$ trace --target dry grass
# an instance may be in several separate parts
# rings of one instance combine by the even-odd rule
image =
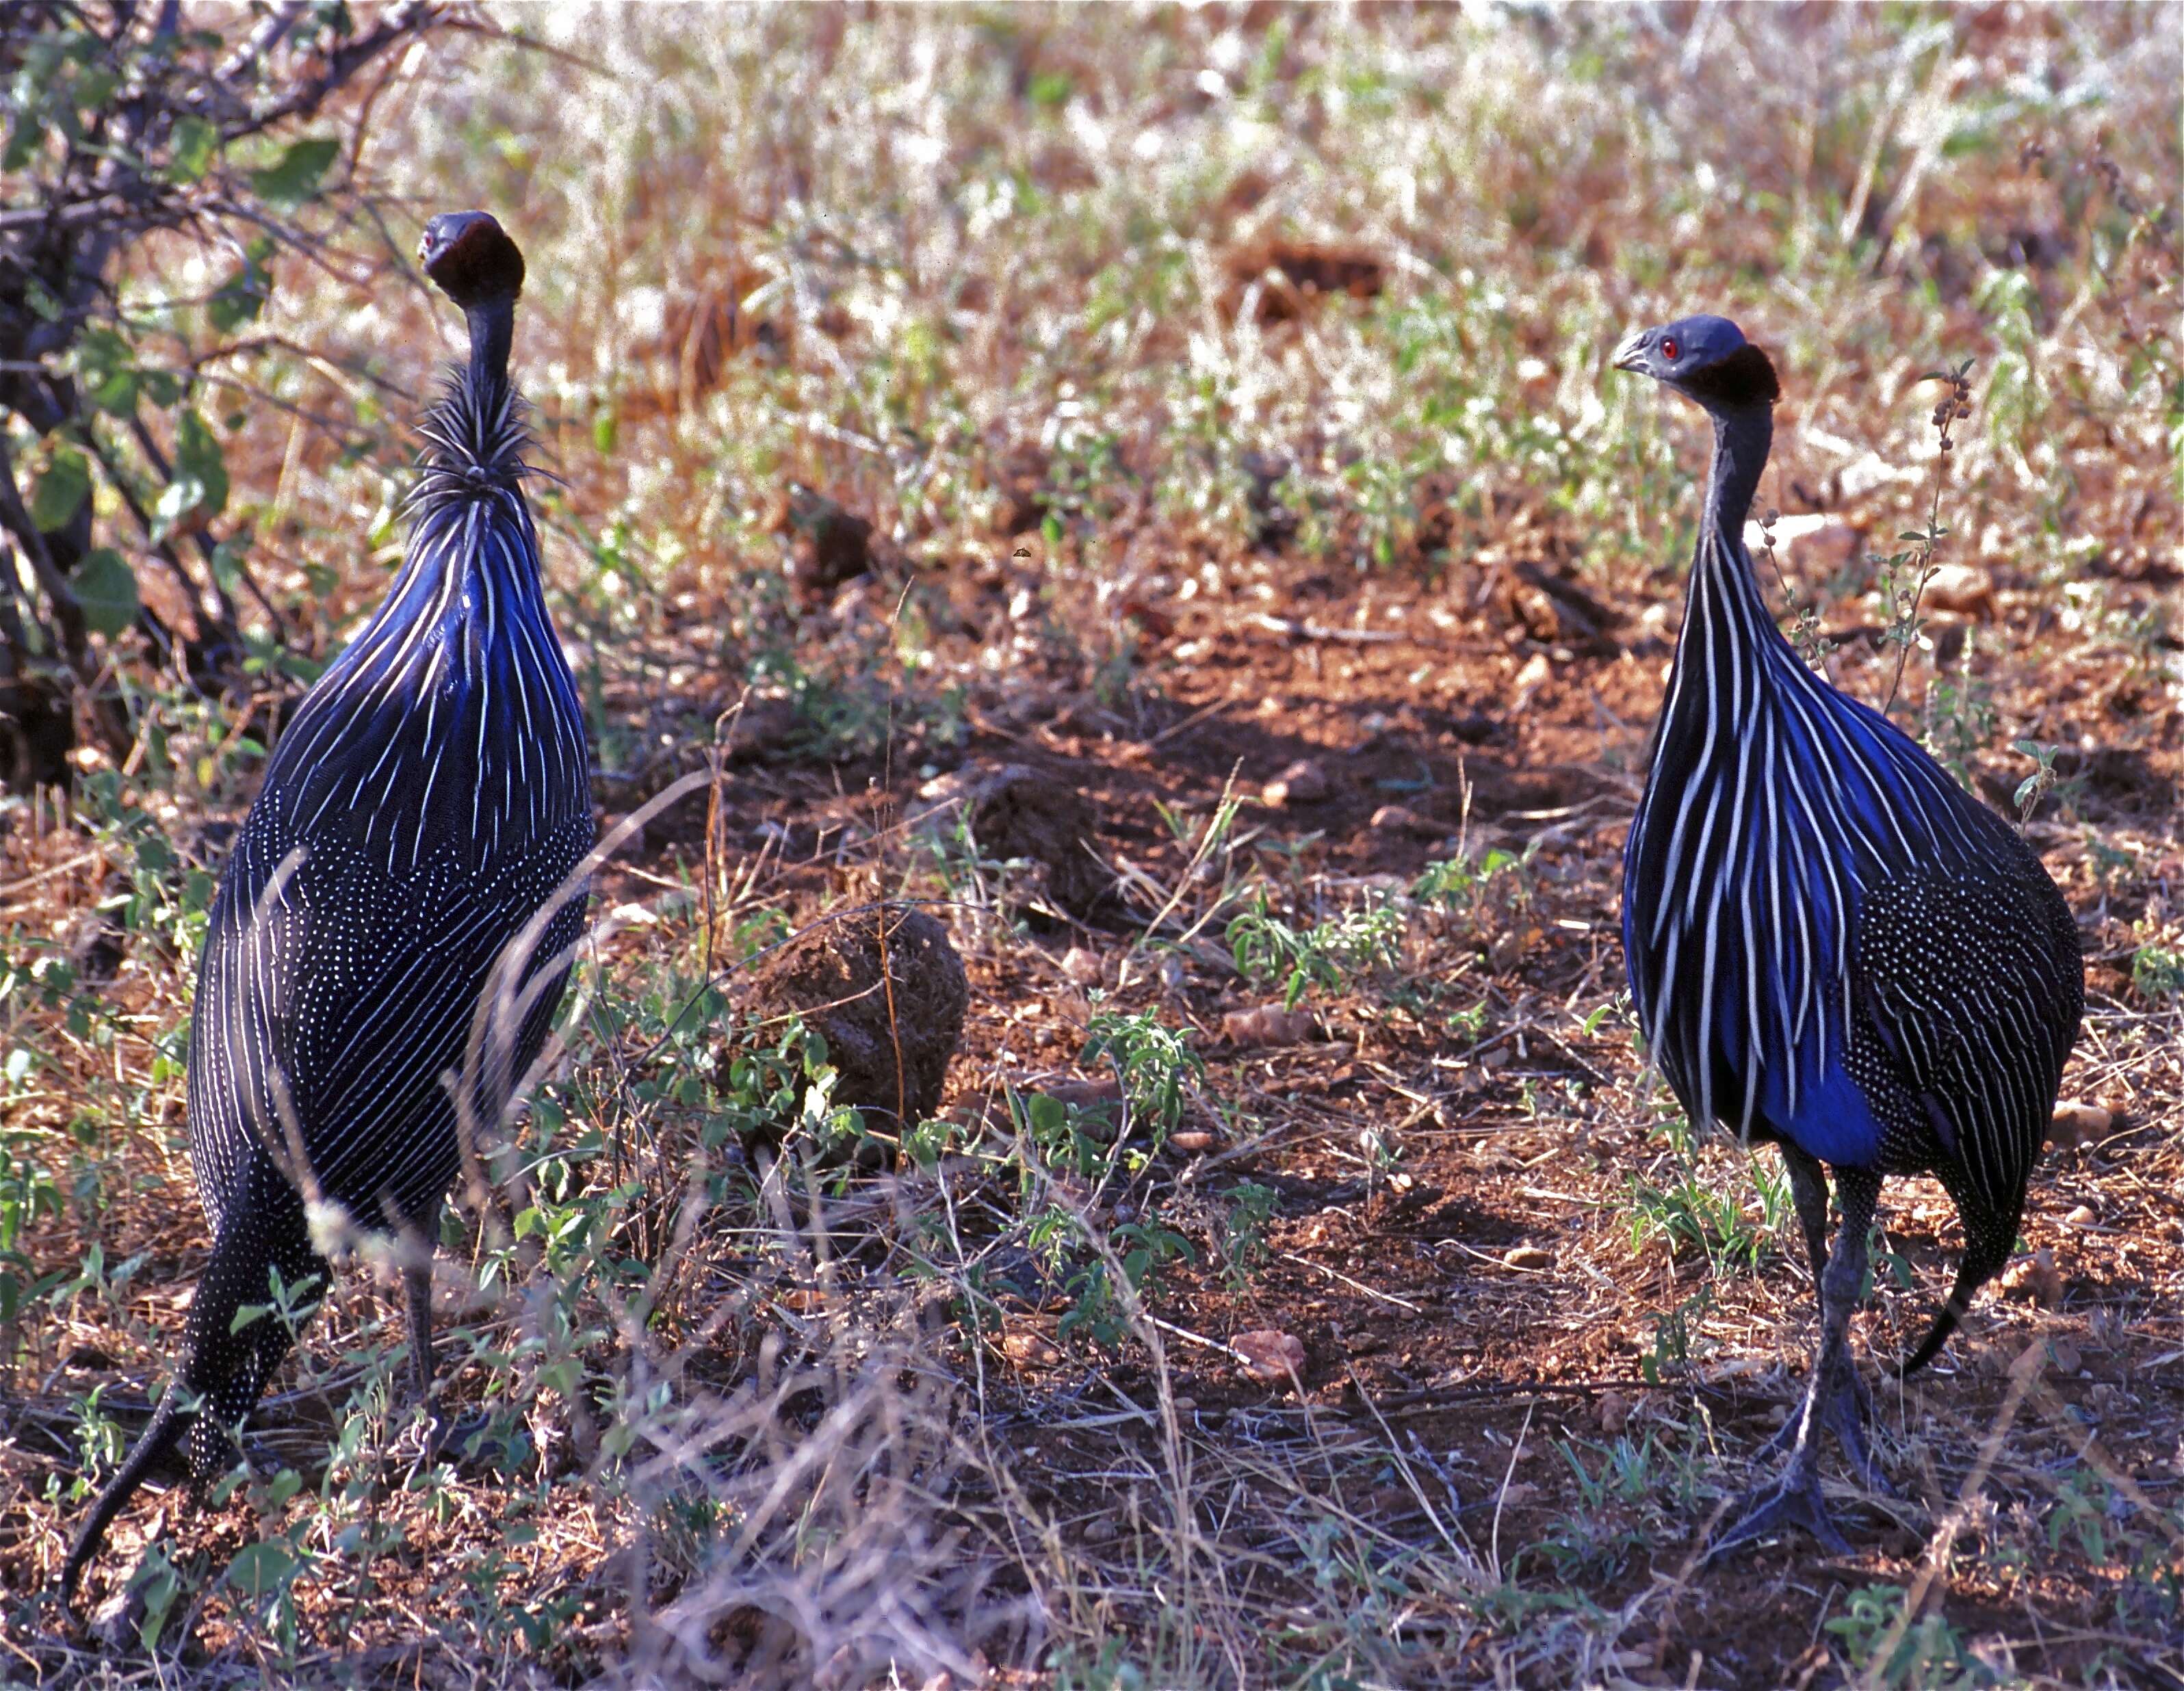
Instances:
[[[666,804],[605,873],[563,1070],[510,1135],[520,1168],[442,1260],[450,1395],[496,1413],[503,1457],[412,1475],[389,1299],[347,1273],[259,1421],[258,1475],[220,1510],[140,1498],[92,1579],[111,1592],[156,1526],[178,1594],[153,1657],[100,1654],[37,1606],[79,1508],[81,1449],[108,1458],[168,1359],[206,1242],[188,1192],[179,1059],[207,883],[259,764],[227,731],[242,707],[147,681],[145,755],[0,815],[2,1230],[17,1310],[0,1404],[0,1661],[31,1683],[826,1683],[2142,1686],[2184,1677],[2184,668],[2177,642],[2177,68],[2158,8],[1574,10],[1514,20],[1439,11],[791,10],[494,14],[550,42],[443,36],[351,120],[396,247],[430,210],[480,203],[504,216],[531,260],[516,361],[538,410],[554,611],[588,697],[610,815],[712,767],[710,797]],[[1621,1006],[1615,877],[1697,509],[1693,421],[1603,367],[1623,329],[1705,307],[1777,348],[1788,389],[1764,499],[1787,513],[1780,564],[1852,692],[1888,694],[1897,611],[1867,557],[1924,520],[1936,469],[1923,373],[1971,357],[1974,405],[1942,489],[1942,564],[1897,713],[2004,804],[2047,746],[2060,782],[2028,826],[2086,935],[2090,1011],[2065,1090],[2111,1114],[2037,1175],[2025,1239],[2054,1262],[2051,1303],[1993,1295],[1930,1377],[1881,1392],[1884,1455],[1908,1501],[1854,1498],[1855,1561],[1774,1548],[1701,1579],[1690,1553],[1800,1384],[1813,1324],[1801,1250],[1768,1223],[1774,1160],[1692,1142],[1640,1070]],[[326,356],[238,358],[234,372],[330,426],[245,402],[226,445],[259,569],[322,657],[382,589],[409,419],[454,326],[359,228],[359,287],[284,273],[268,327]],[[834,1161],[826,1065],[736,998],[749,959],[829,910],[909,894],[945,914],[971,975],[972,1017],[944,1112],[869,1171]],[[1023,762],[1087,796],[1118,897],[1073,909],[1039,868],[919,819],[933,776]],[[1895,1354],[1944,1287],[1955,1231],[1937,1186],[1892,1184],[1867,1343]],[[1283,997],[1231,924],[1303,937],[1306,1041],[1240,1048],[1223,1018]],[[872,521],[871,575],[811,591],[811,517],[792,481]],[[253,1539],[287,1547],[270,1600],[247,1602],[229,1567]],[[1328,798],[1271,807],[1260,787],[1298,758],[1323,765]],[[800,1122],[778,1163],[742,1149],[759,1119]],[[1268,1332],[1302,1342],[1295,1378],[1253,1366]],[[181,250],[143,287],[188,281]]]

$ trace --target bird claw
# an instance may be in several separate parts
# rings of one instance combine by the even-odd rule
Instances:
[[[1809,1445],[1795,1455],[1778,1481],[1747,1494],[1736,1519],[1710,1538],[1702,1560],[1702,1567],[1712,1567],[1727,1553],[1788,1527],[1803,1529],[1830,1555],[1848,1558],[1855,1554],[1852,1545],[1835,1525],[1821,1493],[1817,1468],[1806,1453]]]
[[[1892,1500],[1901,1500],[1902,1494],[1888,1477],[1871,1449],[1865,1432],[1878,1418],[1869,1388],[1854,1366],[1845,1365],[1832,1389],[1825,1392],[1815,1410],[1817,1421],[1832,1434],[1860,1484]],[[1795,1451],[1802,1415],[1794,1414],[1755,1452],[1754,1461],[1763,1462],[1786,1457]]]
[[[417,1485],[432,1469],[443,1463],[460,1466],[467,1460],[464,1448],[475,1435],[490,1428],[492,1417],[482,1410],[452,1418],[421,1407],[420,1416],[413,1426],[420,1429],[415,1435],[418,1449],[409,1471],[410,1483]],[[405,1431],[404,1443],[409,1442],[410,1434]]]

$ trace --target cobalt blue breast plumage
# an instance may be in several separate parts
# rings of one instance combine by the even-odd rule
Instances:
[[[1933,1172],[1952,1196],[1965,1230],[1965,1252],[1951,1296],[1903,1371],[1918,1369],[1943,1345],[1974,1293],[2007,1260],[2082,1005],[2082,978],[2075,922],[2060,893],[2016,830],[1970,796],[1886,716],[1841,693],[1802,664],[1767,610],[1741,533],[1769,448],[1777,379],[1770,361],[1727,320],[1701,315],[1633,335],[1616,351],[1616,367],[1651,375],[1703,406],[1713,420],[1715,450],[1675,661],[1624,858],[1623,927],[1630,987],[1649,1051],[1693,1122],[1780,1146],[1821,1296],[1824,1338],[1803,1411],[1786,1431],[1791,1464],[1713,1544],[1713,1555],[1783,1525],[1803,1526],[1833,1548],[1844,1545],[1819,1500],[1811,1432],[1827,1427],[1869,1482],[1884,1483],[1863,1439],[1869,1400],[1847,1353],[1847,1321],[1865,1269],[1868,1232],[1884,1175]],[[1830,1260],[1824,1164],[1834,1171],[1841,1225]]]
[[[189,1121],[193,1167],[214,1246],[190,1311],[180,1378],[84,1523],[64,1574],[64,1601],[116,1511],[185,1433],[189,1471],[201,1486],[232,1464],[231,1432],[249,1413],[290,1342],[281,1321],[234,1321],[244,1304],[265,1302],[275,1274],[315,1307],[330,1268],[312,1240],[309,1204],[331,1204],[353,1225],[404,1238],[412,1385],[421,1401],[431,1388],[429,1259],[444,1197],[462,1167],[465,1126],[493,1124],[543,1047],[585,913],[578,874],[593,839],[583,713],[543,600],[537,532],[522,492],[527,434],[506,367],[524,264],[515,246],[489,215],[465,212],[433,219],[420,253],[428,275],[466,312],[471,352],[430,412],[403,568],[375,617],[315,684],[276,747],[224,873],[201,962],[189,1052]]]

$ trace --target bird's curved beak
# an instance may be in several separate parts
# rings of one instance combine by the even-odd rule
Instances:
[[[1615,369],[1630,371],[1643,370],[1645,365],[1645,345],[1646,331],[1639,331],[1628,335],[1616,348],[1612,361]]]

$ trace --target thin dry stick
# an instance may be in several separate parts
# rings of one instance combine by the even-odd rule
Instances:
[[[1872,1650],[1867,1672],[1859,1681],[1860,1691],[1884,1684],[1883,1674],[1947,1559],[1958,1532],[1983,1492],[1986,1479],[2027,1393],[2033,1388],[2045,1358],[2046,1341],[2038,1338],[2012,1364],[2004,1399],[1982,1441],[1975,1462],[1955,1505],[1930,1543],[1918,1573],[1890,1629]]]
[[[1956,421],[1970,415],[1970,390],[1968,374],[1973,360],[1968,359],[1953,371],[1931,371],[1921,380],[1947,381],[1951,392],[1936,406],[1931,420],[1939,437],[1927,525],[1923,534],[1908,532],[1900,537],[1914,540],[1918,548],[1914,553],[1897,554],[1899,562],[1915,557],[1917,576],[1907,603],[1902,603],[1892,631],[1897,638],[1897,659],[1883,713],[1892,710],[1896,702],[1911,646],[1917,635],[1919,604],[1935,570],[1933,555],[1945,531],[1938,527],[1938,509],[1953,447],[1952,431]]]

